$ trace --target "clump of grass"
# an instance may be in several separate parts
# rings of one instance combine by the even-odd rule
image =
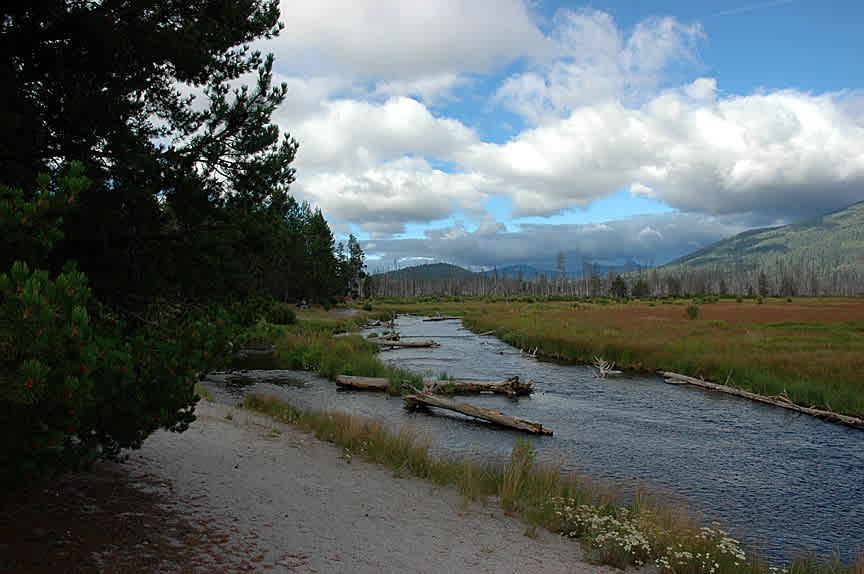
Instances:
[[[524,499],[524,491],[528,477],[536,458],[536,453],[529,442],[518,439],[512,448],[510,464],[506,466],[501,477],[501,484],[499,488],[499,494],[502,506],[505,510],[512,511],[520,510],[520,504]]]
[[[200,383],[196,383],[194,389],[196,394],[209,402],[214,402],[214,397],[210,391],[207,387]]]
[[[686,313],[689,319],[695,319],[699,316],[700,310],[699,305],[695,303],[692,303],[686,307]]]
[[[407,371],[383,364],[377,356],[378,346],[359,335],[333,337],[334,334],[348,328],[357,327],[352,323],[312,322],[303,321],[290,328],[276,343],[276,355],[279,366],[283,368],[312,371],[334,381],[339,374],[385,378],[389,380],[388,392],[395,395],[402,394],[406,386],[412,388],[422,388],[422,378]]]

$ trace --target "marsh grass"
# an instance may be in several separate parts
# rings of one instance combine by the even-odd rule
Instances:
[[[462,513],[466,512],[470,500],[497,497],[505,511],[520,515],[527,524],[526,535],[535,535],[537,525],[579,539],[589,559],[623,568],[654,562],[662,574],[774,574],[779,571],[767,568],[756,557],[746,556],[740,545],[715,525],[705,527],[679,504],[641,490],[630,496],[625,496],[607,485],[601,485],[587,478],[563,474],[560,465],[538,463],[529,441],[517,441],[506,464],[496,465],[478,462],[474,455],[459,459],[431,456],[428,441],[406,427],[395,433],[380,422],[343,413],[324,413],[301,409],[278,399],[251,394],[245,397],[242,407],[266,414],[277,421],[294,425],[338,446],[346,463],[357,457],[392,467],[395,476],[413,475],[441,485],[454,485],[463,496]],[[835,558],[822,561],[815,559],[795,561],[784,571],[794,574],[864,574],[864,556],[859,555],[855,564],[848,565]]]
[[[360,328],[352,321],[324,321],[306,320],[284,328],[281,336],[275,340],[277,365],[281,368],[312,371],[331,380],[341,374],[348,375],[388,378],[388,392],[394,395],[402,394],[406,388],[422,388],[422,377],[400,369],[383,364],[377,356],[378,346],[366,340],[361,335],[348,335],[335,337],[335,335],[352,331]]]
[[[797,403],[859,416],[864,415],[864,298],[794,299],[792,303],[781,300],[759,299],[719,299],[700,306],[697,318],[691,319],[680,307],[689,301],[681,299],[632,301],[628,304],[582,299],[574,309],[574,302],[502,300],[489,298],[458,302],[444,300],[379,304],[395,311],[463,315],[466,326],[477,332],[492,330],[506,342],[519,348],[538,348],[540,356],[567,361],[590,363],[596,354],[625,368],[646,373],[663,369],[712,380],[766,395],[784,394]]]

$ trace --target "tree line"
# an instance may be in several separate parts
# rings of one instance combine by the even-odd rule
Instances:
[[[106,0],[34,0],[4,3],[0,9],[0,72],[5,81],[0,93],[0,230],[3,236],[0,259],[0,481],[16,484],[87,464],[137,446],[156,428],[183,430],[193,418],[195,378],[224,361],[238,332],[287,301],[329,301],[361,292],[364,273],[363,252],[352,235],[346,247],[336,243],[322,212],[294,199],[289,193],[299,144],[270,120],[286,96],[286,85],[273,85],[273,57],[249,48],[252,41],[275,37],[280,31],[278,0],[150,0],[110,2]]]
[[[402,269],[399,275],[380,274],[370,277],[369,296],[390,297],[455,296],[610,297],[614,298],[713,295],[758,296],[861,296],[864,292],[864,278],[855,267],[839,265],[830,259],[802,256],[794,259],[784,258],[765,259],[756,265],[746,266],[739,262],[731,265],[717,265],[692,268],[686,266],[625,268],[621,274],[613,268],[605,273],[598,272],[597,266],[585,258],[581,278],[567,277],[562,257],[558,258],[558,271],[551,273],[504,275],[497,272],[477,273],[471,276],[453,273],[445,277],[431,279],[410,272],[410,268]]]

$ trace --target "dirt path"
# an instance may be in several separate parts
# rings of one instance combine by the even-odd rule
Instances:
[[[417,478],[395,478],[391,469],[357,460],[348,463],[336,447],[256,414],[202,402],[198,408],[198,420],[182,435],[158,432],[121,467],[107,465],[89,478],[73,477],[15,500],[3,500],[0,528],[0,571],[29,572],[266,572],[298,573],[477,572],[608,573],[614,569],[583,563],[579,544],[539,529],[536,539],[522,535],[526,528],[516,518],[505,516],[499,509],[472,503],[464,507],[461,495],[453,489],[436,487]]]

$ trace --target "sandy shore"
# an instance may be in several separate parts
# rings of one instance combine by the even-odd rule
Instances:
[[[0,521],[0,570],[20,572],[149,572],[414,573],[609,573],[615,569],[585,563],[579,543],[538,529],[536,538],[525,536],[525,525],[494,506],[468,502],[453,488],[442,488],[412,477],[397,478],[391,469],[354,458],[349,464],[337,447],[255,413],[200,401],[197,421],[183,434],[156,432],[123,465],[102,465],[95,473],[70,476],[2,501],[3,517]]]
[[[544,531],[533,539],[524,535],[525,526],[516,518],[506,516],[498,509],[475,503],[467,504],[455,489],[440,488],[417,478],[396,478],[388,468],[354,459],[349,464],[338,448],[260,415],[202,401],[196,422],[185,434],[157,433],[130,459],[132,473],[161,478],[172,490],[172,499],[186,501],[177,505],[189,518],[219,526],[225,535],[211,551],[236,565],[252,560],[262,570],[281,572],[362,573],[401,572],[548,572],[605,572],[613,569],[584,564],[578,543]]]

